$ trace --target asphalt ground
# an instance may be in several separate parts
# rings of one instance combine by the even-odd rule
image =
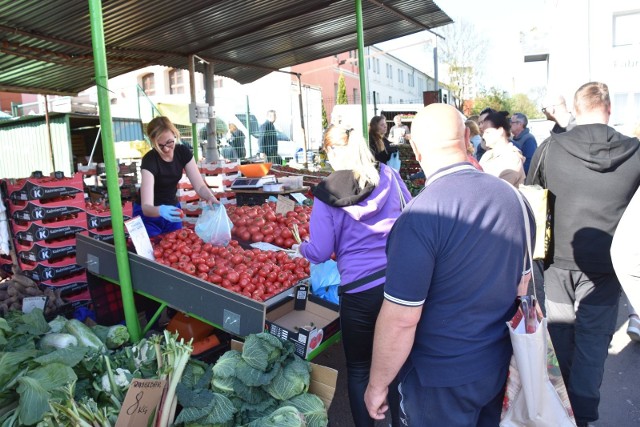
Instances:
[[[617,330],[612,341],[605,367],[603,382],[601,388],[601,401],[599,406],[600,420],[590,424],[594,427],[627,427],[640,426],[640,343],[631,341],[626,333],[628,313],[626,300],[624,294],[620,302]],[[338,342],[315,358],[312,362],[338,369],[338,379],[336,392],[329,411],[329,427],[354,427],[349,406],[347,393],[345,360],[341,342]],[[390,425],[387,421],[375,423],[377,427]]]

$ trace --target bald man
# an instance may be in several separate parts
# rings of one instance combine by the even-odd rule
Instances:
[[[501,179],[479,171],[466,161],[466,145],[469,141],[469,132],[456,108],[443,104],[432,104],[420,111],[413,121],[411,143],[416,156],[427,176],[426,188],[408,204],[391,231],[387,244],[387,268],[384,301],[376,325],[372,366],[365,401],[371,417],[382,420],[388,407],[386,400],[389,385],[397,375],[402,402],[400,413],[402,424],[412,426],[498,426],[507,374],[512,351],[506,323],[514,314],[519,282],[524,284],[524,257],[526,246],[524,215],[514,188]]]

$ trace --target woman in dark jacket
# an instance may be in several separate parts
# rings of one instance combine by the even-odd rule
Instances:
[[[375,158],[375,160],[386,165],[390,158],[392,153],[397,152],[397,147],[392,147],[390,142],[386,137],[387,128],[386,119],[384,116],[374,116],[371,120],[369,126],[369,146]]]

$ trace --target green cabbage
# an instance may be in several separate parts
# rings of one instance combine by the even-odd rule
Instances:
[[[246,427],[304,427],[306,426],[303,415],[294,407],[290,406],[285,406],[279,408],[269,415],[251,422]]]
[[[283,403],[283,406],[292,406],[298,409],[305,417],[307,427],[326,427],[328,424],[328,416],[323,401],[316,395],[307,393],[303,393]]]
[[[311,368],[308,362],[296,356],[292,356],[284,366],[282,370],[273,379],[265,388],[268,393],[273,397],[278,400],[284,401],[307,391],[310,383],[310,376]]]

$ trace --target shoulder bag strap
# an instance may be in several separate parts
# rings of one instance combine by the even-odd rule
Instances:
[[[400,205],[402,211],[406,205],[406,200],[402,191],[401,187],[395,174],[395,173],[392,172],[392,178],[396,186],[399,195],[400,201]]]
[[[515,187],[511,186],[514,191],[515,192],[521,206],[525,226],[526,242],[527,250],[524,256],[524,264],[526,267],[526,262],[528,257],[530,267],[532,271],[532,279],[534,296],[537,298],[536,290],[535,285],[535,280],[533,272],[532,244],[531,233],[530,218],[529,217],[528,210],[521,194]]]

